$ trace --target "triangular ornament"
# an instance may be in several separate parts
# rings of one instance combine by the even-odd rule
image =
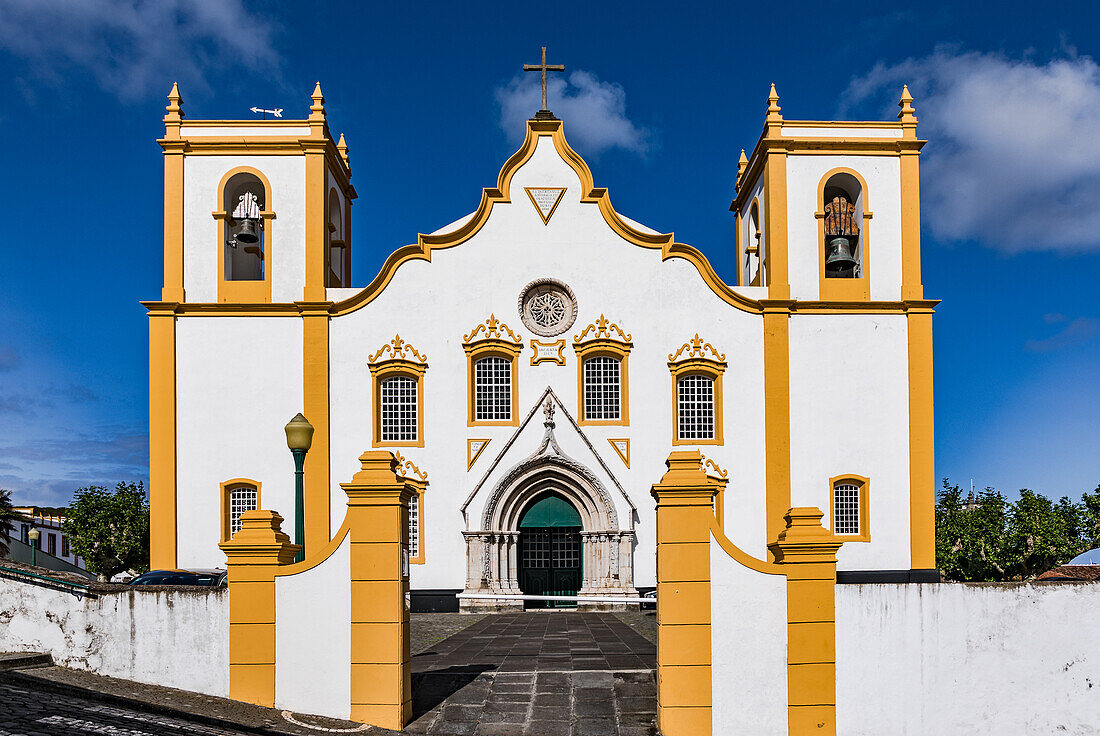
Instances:
[[[525,187],[525,190],[545,225],[550,220],[566,191],[566,187]]]
[[[475,464],[480,455],[491,441],[485,437],[484,439],[467,439],[468,449],[468,471]]]
[[[628,469],[630,468],[630,440],[623,438],[616,439],[612,438],[607,440]]]

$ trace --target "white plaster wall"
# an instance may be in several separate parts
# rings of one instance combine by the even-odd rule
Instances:
[[[228,698],[228,594],[225,589],[161,592],[134,590],[98,594],[98,598],[78,598],[70,593],[8,580],[0,580],[0,651],[39,652],[50,654],[56,664],[94,673]]]
[[[830,137],[842,138],[847,137],[876,138],[901,138],[903,132],[900,126],[888,128],[866,127],[838,127],[830,126],[825,128],[812,126],[802,127],[795,125],[786,125],[781,128],[780,134],[785,137],[809,137],[813,138]]]
[[[286,444],[284,426],[302,407],[302,328],[300,319],[269,317],[190,317],[177,320],[177,433],[177,528],[178,564],[182,567],[225,567],[225,556],[218,547],[221,532],[221,482],[241,476],[261,482],[260,508],[277,510],[284,518],[283,530],[293,535],[293,461]]]
[[[826,514],[822,524],[831,528],[829,479],[849,472],[870,478],[869,501],[870,542],[845,542],[838,554],[838,570],[910,569],[909,526],[909,453],[907,324],[904,315],[796,315],[790,319],[791,501],[793,506],[816,506]]]
[[[189,125],[185,122],[181,127],[181,137],[190,137],[219,136],[246,137],[258,136],[270,137],[309,136],[311,131],[308,123],[300,126],[283,126],[259,125],[252,127],[243,127],[238,125],[226,126]]]
[[[748,734],[784,736],[787,732],[787,666],[786,578],[782,575],[771,575],[751,570],[732,559],[712,537],[710,548],[711,571],[712,732],[716,734]]]
[[[322,563],[305,572],[276,578],[276,648],[275,707],[303,713],[312,713],[345,719],[350,718],[350,538],[346,535],[338,549]]]
[[[1100,600],[1100,586],[1088,584],[979,585],[948,584],[892,585],[837,585],[836,598],[838,732],[853,736],[888,734],[920,736],[927,734],[1094,734],[1100,721],[1100,629],[1094,623]]]
[[[751,188],[751,195],[747,197],[740,212],[741,218],[741,241],[743,249],[749,247],[753,241],[752,235],[754,231],[750,214],[754,202],[758,204],[759,220],[759,227],[761,234],[760,244],[762,248],[766,242],[766,231],[764,185],[764,176],[760,175]],[[748,285],[752,277],[747,268],[743,253],[738,268],[741,284]],[[759,288],[766,296],[766,286],[749,288]],[[737,245],[736,240],[732,243],[731,248],[736,252]]]
[[[705,285],[694,266],[679,258],[662,262],[659,250],[630,245],[607,227],[595,204],[581,204],[579,178],[558,156],[549,138],[543,138],[533,156],[515,175],[511,184],[512,204],[496,204],[489,220],[475,236],[455,248],[433,251],[431,263],[416,259],[401,266],[386,289],[367,307],[333,319],[330,333],[332,410],[332,530],[344,517],[346,498],[339,486],[359,468],[357,456],[371,445],[371,378],[366,359],[398,332],[429,359],[425,382],[425,448],[401,448],[402,453],[430,475],[425,504],[426,564],[412,566],[412,588],[461,588],[465,579],[465,551],[459,507],[516,429],[512,427],[466,427],[466,361],[461,338],[493,313],[523,337],[526,348],[519,360],[519,416],[524,418],[548,384],[577,416],[577,367],[572,338],[602,313],[631,333],[634,347],[629,360],[630,426],[584,427],[585,433],[637,506],[636,584],[654,585],[653,506],[648,489],[663,474],[672,439],[672,386],[667,357],[697,332],[725,354],[725,446],[702,446],[703,453],[731,472],[727,517],[731,538],[755,555],[764,553],[762,337],[761,318],[728,306]],[[530,334],[517,314],[517,298],[528,281],[551,276],[568,283],[577,296],[579,314],[573,327],[565,333],[567,365],[530,365]],[[522,189],[526,186],[564,186],[569,188],[548,226],[544,225]],[[492,438],[473,470],[466,470],[466,438]],[[505,465],[509,467],[533,452],[541,436],[541,416],[536,437],[516,443]],[[613,437],[630,437],[632,461],[628,470],[606,441]],[[471,529],[480,522],[481,497],[470,509]]]
[[[871,300],[896,300],[900,298],[901,274],[900,185],[900,164],[897,156],[849,156],[805,155],[789,154],[787,158],[787,182],[788,264],[792,298],[810,300],[819,299],[820,263],[818,253],[820,223],[814,215],[822,206],[817,200],[819,183],[824,175],[835,168],[846,167],[859,173],[866,182],[865,202],[872,215],[866,230]]]
[[[305,193],[305,165],[303,156],[186,156],[184,164],[184,278],[185,294],[188,302],[217,302],[218,259],[222,257],[224,245],[219,239],[217,223],[211,214],[221,209],[218,186],[225,173],[239,166],[252,167],[266,176],[272,188],[271,202],[264,204],[275,213],[267,240],[267,266],[271,271],[273,302],[288,302],[301,299],[304,281]]]

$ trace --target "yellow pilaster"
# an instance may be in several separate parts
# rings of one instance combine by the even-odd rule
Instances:
[[[328,216],[326,209],[327,181],[325,157],[329,139],[323,98],[319,82],[312,96],[313,102],[308,120],[310,127],[310,136],[301,141],[305,159],[306,190],[305,195],[305,259],[305,283],[302,301],[317,302],[325,300],[327,273],[326,259]]]
[[[705,474],[699,451],[672,452],[666,462],[668,470],[650,492],[657,503],[657,625],[658,726],[665,736],[705,736],[711,733],[711,721],[710,540],[715,497],[724,482]]]
[[[797,507],[789,510],[785,516],[787,527],[770,547],[777,562],[782,565],[787,578],[788,660],[788,733],[792,736],[811,734],[836,735],[835,615],[836,555],[841,543],[820,524],[824,513],[816,508]]]
[[[171,569],[177,567],[176,456],[176,434],[175,307],[175,303],[156,302],[144,304],[149,310],[149,421],[150,503],[150,564],[152,569]]]
[[[932,314],[932,307],[909,306],[907,311],[908,345],[909,407],[911,568],[916,569],[935,569],[935,496]]]
[[[790,482],[790,436],[789,305],[785,302],[774,304],[765,302],[763,316],[764,348],[765,432],[766,531],[768,544],[775,541],[784,527],[784,515],[790,506],[791,495]]]
[[[773,83],[768,99],[769,105],[765,121],[766,158],[764,171],[765,227],[765,271],[767,278],[768,294],[770,299],[790,299],[788,262],[787,193],[787,178],[786,173],[787,152],[783,145],[781,130],[783,120],[776,90]]]
[[[410,499],[416,491],[414,484],[399,474],[399,463],[391,452],[369,451],[360,456],[361,468],[350,481],[341,485],[348,497],[348,517],[351,540],[351,719],[388,729],[401,730],[412,717],[408,592],[408,512]]]
[[[304,500],[305,547],[308,555],[322,547],[330,540],[330,412],[329,377],[329,302],[313,303],[298,302],[297,305],[303,316],[303,413],[314,427],[312,445],[305,459]]]
[[[275,574],[279,566],[291,563],[299,548],[281,530],[282,516],[271,510],[245,511],[241,516],[241,529],[229,540],[218,545],[226,553],[230,602],[229,657],[230,698],[272,708],[275,697]]]

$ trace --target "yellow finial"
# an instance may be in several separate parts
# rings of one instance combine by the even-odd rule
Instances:
[[[771,83],[770,92],[768,97],[767,122],[782,122],[781,109],[778,103],[779,98],[774,83]]]
[[[348,153],[348,147],[345,141],[344,133],[341,133],[336,147],[340,156],[344,163],[350,171],[350,159]]]
[[[744,149],[741,149],[738,165],[737,179],[736,180],[735,187],[740,187],[740,182],[748,165],[748,160]]]
[[[310,119],[325,118],[325,106],[324,108],[325,99],[321,90],[320,82],[318,81],[311,96],[313,103],[310,108]]]
[[[898,104],[900,111],[897,116],[902,125],[904,138],[916,138],[915,129],[918,121],[915,116],[915,110],[912,104],[913,98],[909,92],[907,85],[903,85],[903,90]]]
[[[167,98],[170,102],[166,107],[167,114],[166,118],[171,117],[175,119],[183,117],[182,106],[183,101],[178,88],[178,83],[174,82],[171,90]]]

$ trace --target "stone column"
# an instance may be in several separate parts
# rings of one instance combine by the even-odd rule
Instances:
[[[835,613],[836,554],[841,545],[832,532],[821,527],[823,512],[816,508],[796,507],[788,510],[784,517],[787,527],[770,547],[777,563],[783,566],[787,579],[788,655],[788,721],[790,734],[811,733],[832,736],[836,734]]]
[[[416,487],[399,473],[399,461],[388,451],[369,451],[360,456],[361,468],[348,483],[341,484],[348,497],[347,521],[351,539],[351,662],[350,666],[351,720],[400,731],[412,717],[408,594],[409,590],[408,508]]]
[[[519,594],[522,592],[518,580],[519,548],[519,532],[510,532],[509,555],[509,585],[513,593]]]
[[[581,547],[582,585],[578,595],[589,593],[592,586],[593,560],[592,553],[591,532],[580,531]]]
[[[709,736],[712,731],[712,694],[710,596],[710,538],[713,519],[713,498],[721,486],[704,472],[699,451],[677,451],[670,454],[666,463],[668,470],[650,492],[657,503],[657,642],[658,724],[662,733],[668,736]]]
[[[300,549],[281,530],[282,517],[272,510],[251,510],[241,514],[241,529],[229,540],[218,545],[227,557],[229,595],[229,694],[232,699],[273,708],[275,695],[275,574],[280,565],[290,564]]]

